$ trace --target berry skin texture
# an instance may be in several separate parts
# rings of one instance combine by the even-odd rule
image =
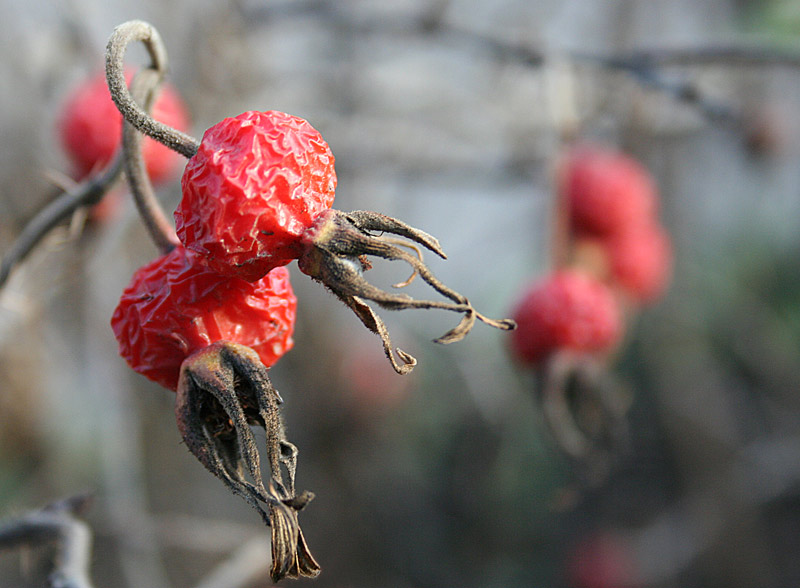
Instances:
[[[305,250],[300,238],[319,214],[332,206],[337,182],[333,155],[319,132],[303,119],[277,111],[250,111],[217,123],[205,132],[198,152],[187,163],[182,179],[182,199],[175,213],[177,235],[185,246],[203,255],[209,266],[221,274],[236,276],[249,281],[257,280],[271,270],[300,257]]]
[[[611,290],[603,283],[587,274],[574,270],[561,270],[530,286],[524,293],[513,314],[518,327],[511,334],[510,344],[516,359],[527,364],[539,364],[555,351],[564,350],[579,352],[599,352],[611,349],[620,339],[623,331],[621,313]]]
[[[106,82],[105,73],[93,77],[74,90],[65,103],[58,119],[58,127],[61,143],[73,166],[75,179],[80,180],[106,165],[113,157],[121,142],[122,118],[111,98]],[[158,183],[168,180],[181,162],[181,156],[153,139],[145,137],[142,144],[143,156],[151,181]],[[174,88],[165,84],[162,88],[152,110],[153,118],[179,130],[187,131],[189,127],[189,117],[184,103]],[[126,78],[129,83],[133,73],[127,72]]]
[[[661,297],[669,284],[672,273],[673,259],[672,245],[669,236],[663,228],[656,224],[648,224],[622,233],[609,239],[606,245],[610,262],[610,272],[613,279],[634,302],[642,304],[652,303]]]
[[[296,301],[286,268],[277,268],[261,279],[253,283],[239,279],[220,276],[201,263],[196,254],[182,247],[176,247],[171,252],[156,259],[138,270],[123,293],[110,322],[119,344],[120,353],[134,370],[172,390],[176,390],[182,362],[191,354],[217,341],[224,340],[248,346],[256,352],[265,366],[270,367],[293,346],[293,335],[296,313]]]
[[[604,147],[586,144],[573,147],[562,159],[559,170],[559,183],[569,206],[572,227],[577,235],[606,236],[627,230],[633,226],[651,221],[656,215],[658,199],[655,184],[646,169],[634,159],[623,153]]]

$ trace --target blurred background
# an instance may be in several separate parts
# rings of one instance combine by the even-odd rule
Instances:
[[[283,1],[1,0],[7,29],[0,39],[0,134],[0,246],[4,250],[54,192],[47,174],[69,171],[54,131],[59,105],[76,84],[102,67],[103,48],[114,26],[134,17],[149,21],[160,31],[170,56],[170,78],[192,109],[194,136],[221,119],[248,110],[282,110],[308,119],[328,141],[338,161],[337,209],[376,209],[437,235],[450,259],[427,259],[436,274],[491,317],[508,316],[525,284],[549,271],[554,162],[566,126],[578,121],[580,134],[623,148],[651,170],[661,191],[661,218],[675,242],[675,277],[666,297],[630,320],[624,345],[607,366],[610,379],[629,400],[627,443],[600,477],[563,454],[542,417],[536,374],[515,364],[508,355],[507,336],[481,324],[461,343],[445,347],[430,342],[458,321],[445,312],[382,313],[397,344],[420,360],[412,375],[396,376],[379,344],[341,304],[291,266],[300,307],[294,349],[271,370],[271,378],[284,397],[289,437],[300,450],[297,485],[318,495],[299,518],[323,573],[299,584],[326,587],[790,587],[800,585],[800,130],[800,3],[796,0],[619,0]],[[54,231],[18,269],[0,294],[0,517],[6,520],[63,497],[90,490],[96,498],[86,517],[94,532],[92,574],[97,586],[141,588],[268,586],[268,531],[247,504],[227,492],[183,447],[173,420],[173,395],[126,368],[107,322],[132,272],[157,254],[128,202],[113,220]],[[0,587],[43,586],[48,551],[27,549],[0,553]],[[372,274],[387,283],[407,278],[406,268],[381,265]],[[180,196],[178,175],[158,194],[171,212]],[[143,63],[144,50],[129,50],[130,63]],[[416,282],[411,294],[430,295]]]

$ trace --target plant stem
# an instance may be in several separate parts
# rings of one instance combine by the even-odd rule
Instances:
[[[70,216],[79,208],[96,204],[104,196],[119,177],[123,167],[121,154],[118,154],[101,174],[90,177],[80,183],[72,189],[63,192],[48,204],[38,213],[28,223],[6,253],[0,263],[0,288],[4,285],[14,267],[24,259],[41,239],[62,221]]]
[[[141,149],[142,135],[131,124],[123,121],[122,145],[125,170],[131,192],[138,210],[145,226],[154,242],[162,253],[169,253],[179,242],[172,225],[166,216],[157,199],[148,175]],[[137,72],[131,84],[130,92],[137,101],[143,104],[145,113],[150,110],[162,78],[156,70],[148,68]]]
[[[127,47],[132,42],[141,41],[147,49],[152,61],[152,69],[159,73],[159,83],[163,78],[167,69],[167,54],[158,31],[151,24],[138,20],[132,20],[117,26],[109,39],[106,50],[106,76],[112,98],[125,119],[138,130],[188,158],[192,157],[198,150],[199,142],[191,136],[157,121],[141,108],[132,97],[125,81],[124,68],[124,58]]]

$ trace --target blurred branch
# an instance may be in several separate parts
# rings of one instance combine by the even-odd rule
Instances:
[[[24,228],[16,240],[6,252],[0,264],[0,289],[4,285],[14,267],[24,259],[41,239],[45,237],[52,229],[75,212],[79,208],[93,205],[99,202],[119,177],[122,170],[122,161],[121,156],[117,155],[104,171],[81,182],[60,194],[39,212],[33,218]]]
[[[152,522],[160,540],[164,547],[201,552],[210,555],[228,553],[241,544],[242,538],[254,534],[254,526],[222,519],[212,519],[179,513],[162,513]]]
[[[270,553],[271,543],[268,538],[259,536],[251,539],[245,543],[226,560],[219,565],[201,582],[194,588],[242,588],[252,585],[255,581],[264,579],[268,576],[271,564],[271,558],[264,555]]]
[[[781,48],[749,43],[675,48],[644,48],[622,53],[606,55],[576,51],[565,51],[564,57],[571,60],[627,73],[641,85],[663,93],[698,110],[709,120],[719,123],[741,123],[740,116],[728,105],[710,99],[693,83],[668,80],[657,69],[665,67],[684,67],[707,66],[732,67],[771,65],[792,68],[800,68],[800,52]],[[498,59],[514,61],[533,67],[542,67],[550,58],[552,52],[546,48],[515,42],[455,25],[445,20],[446,12],[439,3],[434,3],[433,8],[414,15],[396,15],[390,18],[383,16],[375,18],[353,16],[324,0],[309,0],[266,5],[246,6],[240,1],[236,5],[245,22],[251,26],[281,18],[303,17],[309,15],[324,19],[353,33],[362,34],[439,34],[453,41],[478,46]]]
[[[92,533],[87,524],[75,518],[86,510],[91,499],[90,495],[79,495],[56,502],[12,520],[0,524],[0,549],[7,549],[52,542],[56,543],[56,555],[54,561],[54,568],[48,579],[48,585],[52,588],[92,588],[93,584],[89,578],[88,571],[91,554]]]
[[[795,68],[800,67],[800,52],[776,47],[744,43],[712,46],[702,46],[683,48],[661,48],[641,49],[614,57],[605,58],[609,65],[648,67],[687,66],[702,66],[709,65],[734,67],[771,65]]]

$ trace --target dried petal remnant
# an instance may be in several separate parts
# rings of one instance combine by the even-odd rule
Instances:
[[[301,271],[323,284],[350,308],[368,329],[381,337],[387,356],[398,373],[407,373],[417,363],[413,357],[397,348],[397,354],[403,363],[398,363],[392,352],[392,346],[384,323],[364,301],[368,299],[389,310],[417,309],[442,309],[463,313],[463,318],[457,326],[437,339],[438,343],[451,343],[463,339],[478,320],[503,330],[515,329],[514,321],[507,319],[496,320],[483,316],[474,309],[467,298],[440,282],[422,261],[420,255],[413,255],[400,246],[415,249],[414,243],[420,244],[445,259],[446,257],[437,240],[432,236],[391,217],[368,211],[357,211],[346,213],[331,209],[320,214],[314,223],[304,235],[305,251],[298,261]],[[369,283],[362,275],[365,265],[363,257],[368,255],[407,262],[415,273],[440,294],[451,301],[418,300],[402,293],[387,292]],[[398,235],[411,241],[407,244],[384,233]]]
[[[314,496],[308,492],[296,493],[294,484],[297,458],[297,448],[287,441],[279,411],[280,395],[271,385],[266,368],[252,349],[235,343],[220,341],[190,356],[183,364],[177,392],[175,412],[179,430],[188,448],[209,471],[222,480],[229,489],[252,506],[272,529],[272,578],[275,582],[285,577],[315,577],[321,569],[310,552],[298,522],[298,513]],[[266,431],[266,451],[271,477],[266,484],[262,479],[258,448],[252,429],[255,425]]]

